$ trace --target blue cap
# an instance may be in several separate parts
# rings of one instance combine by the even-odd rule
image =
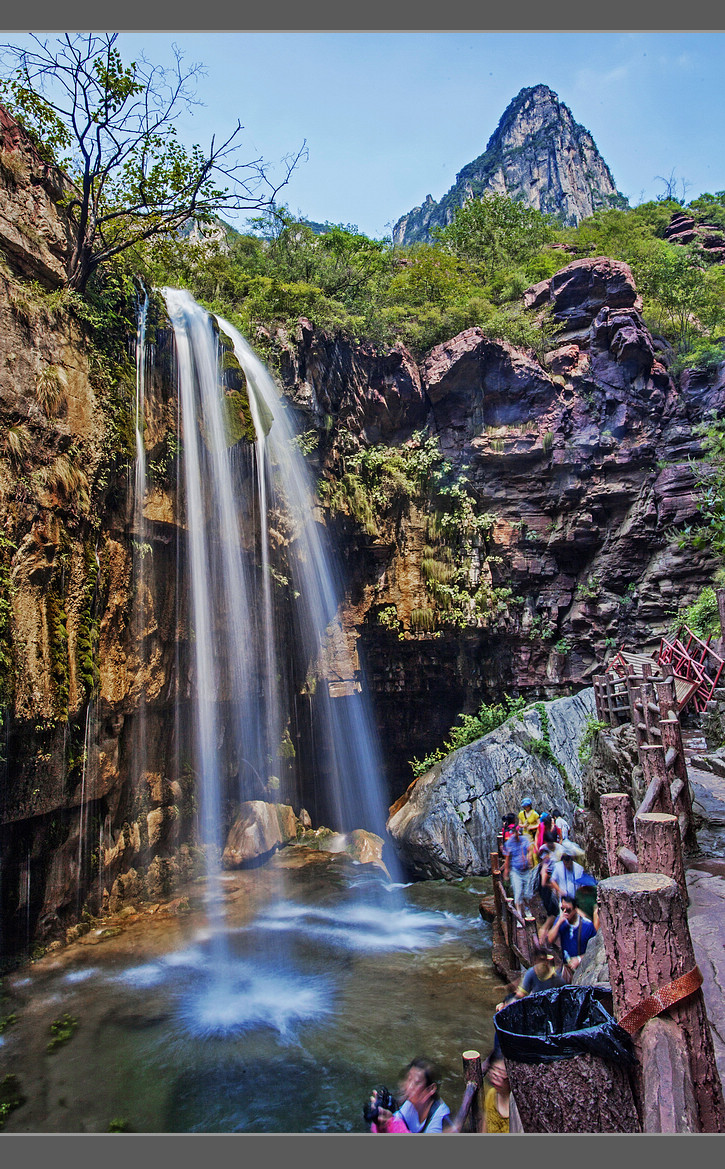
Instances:
[[[521,801],[521,805],[524,806],[531,806],[532,802],[530,798],[526,797],[524,797]]]

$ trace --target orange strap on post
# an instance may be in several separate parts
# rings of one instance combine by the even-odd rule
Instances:
[[[637,1031],[649,1020],[693,993],[702,985],[703,979],[702,973],[697,966],[667,985],[658,989],[652,994],[642,1000],[619,1021],[619,1025],[631,1035]]]

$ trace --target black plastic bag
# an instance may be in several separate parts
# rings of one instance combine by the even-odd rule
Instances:
[[[531,994],[509,1004],[494,1015],[494,1027],[504,1057],[524,1063],[535,1064],[567,1059],[583,1054],[595,1055],[607,1061],[628,1065],[636,1061],[630,1036],[612,1017],[597,998],[595,988],[591,986],[569,985]]]

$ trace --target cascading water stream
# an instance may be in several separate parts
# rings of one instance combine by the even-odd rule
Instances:
[[[147,459],[145,441],[145,419],[148,361],[146,338],[149,296],[143,287],[137,302],[136,372],[134,421],[135,443],[134,488],[132,504],[132,538],[134,597],[131,622],[133,642],[139,661],[141,678],[146,664],[144,658],[144,630],[147,601],[147,553],[149,549],[144,512],[147,490]],[[134,733],[132,762],[134,785],[140,785],[145,779],[147,768],[147,717],[145,688],[142,684],[138,699]]]
[[[294,614],[309,666],[318,666],[326,642],[334,647],[336,673],[347,693],[344,700],[333,698],[323,676],[319,685],[317,729],[326,749],[328,797],[339,829],[363,827],[384,837],[386,814],[375,733],[340,621],[341,584],[324,528],[317,520],[313,488],[304,459],[294,440],[297,432],[269,371],[231,322],[217,316],[219,325],[233,342],[235,354],[246,375],[257,436],[260,511],[267,497],[266,478],[271,478],[269,496],[292,518],[295,536],[291,549],[290,564],[300,598]],[[263,564],[270,562],[266,519],[261,519]],[[272,421],[266,436],[259,420],[263,410]],[[271,630],[264,640],[268,647],[275,643]],[[269,588],[268,569],[263,580]],[[277,474],[275,481],[270,474],[273,467]],[[265,596],[265,613],[270,603]]]

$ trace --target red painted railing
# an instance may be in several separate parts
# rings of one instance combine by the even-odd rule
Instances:
[[[692,699],[697,712],[704,712],[707,702],[711,699],[725,665],[725,661],[710,647],[711,637],[705,643],[684,624],[678,630],[676,634],[665,635],[662,639],[657,660],[660,665],[668,665],[676,677],[697,684]]]

